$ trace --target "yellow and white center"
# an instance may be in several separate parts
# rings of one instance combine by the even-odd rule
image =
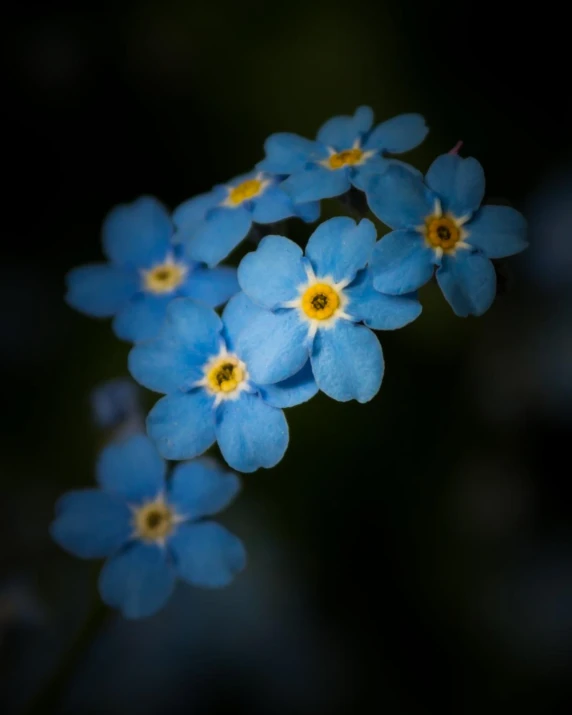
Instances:
[[[150,543],[155,542],[160,544],[164,544],[166,539],[173,531],[178,521],[177,516],[173,510],[164,500],[162,496],[139,507],[133,508],[133,516],[134,536],[146,542]]]
[[[241,392],[248,387],[248,374],[245,363],[235,355],[222,348],[219,354],[210,359],[203,368],[204,378],[197,384],[203,387],[211,394],[215,396],[215,406],[224,400],[233,400],[238,398]]]
[[[340,295],[332,285],[318,282],[306,288],[301,298],[301,306],[302,310],[309,319],[321,321],[326,320],[332,317],[340,307]]]
[[[330,148],[330,156],[326,159],[320,162],[322,165],[331,170],[337,170],[349,166],[354,166],[362,164],[375,152],[371,151],[364,151],[359,145],[359,140],[357,140],[352,148],[337,152]]]
[[[151,269],[142,271],[143,282],[144,290],[156,294],[166,294],[175,291],[184,281],[188,272],[188,267],[183,264],[176,263],[172,258],[169,258],[163,263],[152,267]]]
[[[235,208],[248,201],[260,196],[271,182],[267,179],[263,179],[263,174],[258,174],[256,178],[248,179],[233,187],[227,187],[228,193],[223,205]]]
[[[433,214],[426,217],[424,225],[419,229],[425,238],[427,245],[434,249],[439,256],[445,254],[454,254],[458,248],[471,248],[463,241],[468,235],[462,226],[468,221],[469,217],[463,217],[459,218],[454,216],[450,213],[443,214],[441,207],[440,202],[436,202]]]

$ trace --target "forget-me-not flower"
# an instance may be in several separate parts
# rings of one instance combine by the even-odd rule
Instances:
[[[315,221],[319,215],[320,208],[317,202],[295,205],[291,199],[282,189],[281,178],[261,171],[255,171],[235,178],[226,184],[214,187],[212,191],[182,204],[174,211],[173,219],[178,229],[175,240],[183,244],[190,259],[203,262],[210,266],[216,265],[228,255],[248,234],[254,224],[271,224],[287,218],[296,216],[308,222]],[[202,220],[197,224],[197,198],[201,201],[200,208],[205,211]]]
[[[526,222],[522,214],[508,206],[487,205],[480,207],[485,191],[485,178],[481,164],[474,158],[462,158],[455,154],[446,154],[436,158],[424,179],[400,167],[392,167],[385,174],[371,178],[367,190],[367,200],[372,210],[382,221],[395,230],[388,234],[376,245],[371,262],[374,288],[386,294],[401,295],[416,290],[431,279],[437,265],[436,279],[446,299],[457,315],[464,317],[470,314],[481,315],[491,306],[496,292],[496,273],[490,259],[501,258],[518,253],[526,247]]]
[[[115,207],[108,215],[103,225],[102,238],[104,251],[110,262],[86,265],[75,268],[67,276],[68,291],[66,297],[68,304],[82,312],[95,317],[114,317],[113,328],[118,337],[133,342],[155,337],[164,319],[167,306],[175,296],[188,296],[213,307],[223,304],[238,291],[235,268],[221,267],[211,270],[184,257],[181,247],[173,243],[174,225],[165,207],[156,198],[144,196],[131,203]],[[193,199],[197,223],[204,213],[201,196]]]
[[[241,487],[237,475],[223,472],[212,460],[204,459],[177,465],[170,479],[166,482],[166,465],[149,438],[137,434],[126,441],[108,446],[101,453],[96,470],[100,489],[87,489],[69,492],[62,496],[56,506],[56,517],[51,526],[51,535],[61,547],[81,558],[108,558],[100,574],[99,589],[104,603],[120,609],[127,618],[140,618],[156,612],[167,602],[178,578],[196,586],[217,588],[227,585],[246,564],[245,550],[240,540],[223,527],[204,518],[218,513],[232,501]]]
[[[134,346],[129,357],[129,367],[134,378],[149,389],[167,394],[152,408],[147,420],[148,434],[155,440],[162,455],[169,459],[187,459],[201,454],[217,441],[222,454],[230,466],[242,472],[251,472],[261,467],[272,468],[282,459],[288,444],[288,427],[282,408],[297,405],[315,395],[318,390],[307,365],[296,376],[277,385],[262,385],[251,377],[249,363],[243,357],[242,336],[244,329],[262,311],[240,292],[227,305],[221,319],[213,310],[187,299],[174,300],[168,309],[166,321],[157,339]]]
[[[264,309],[248,323],[242,336],[243,358],[248,364],[252,379],[263,383],[278,382],[296,374],[309,360],[318,387],[329,396],[340,401],[355,399],[361,402],[369,401],[380,388],[384,366],[382,352],[378,339],[370,329],[393,329],[401,327],[414,320],[421,313],[421,307],[415,296],[394,297],[382,295],[373,289],[370,272],[365,269],[376,240],[376,230],[371,221],[364,219],[357,225],[351,218],[339,217],[323,222],[309,239],[304,257],[301,249],[289,239],[278,236],[268,236],[262,240],[257,250],[246,255],[239,266],[239,281],[245,294]]]
[[[373,173],[382,173],[387,167],[400,162],[385,157],[385,153],[398,154],[414,148],[422,142],[428,131],[422,116],[418,114],[403,114],[386,121],[372,129],[373,113],[371,107],[363,106],[358,108],[353,116],[339,116],[331,118],[319,130],[315,141],[290,133],[279,133],[271,135],[265,142],[266,158],[257,165],[260,170],[289,176],[281,186],[289,194],[296,204],[338,196],[348,191],[352,185],[363,190],[368,177]]]

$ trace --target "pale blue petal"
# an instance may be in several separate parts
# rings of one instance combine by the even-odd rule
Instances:
[[[50,533],[55,542],[73,555],[83,558],[100,558],[108,556],[118,550],[129,538],[132,531],[131,523],[131,513],[125,502],[113,495],[94,489],[67,492],[56,502],[56,517],[50,528]]]
[[[173,240],[177,242],[186,239],[191,238],[201,223],[205,218],[208,211],[213,208],[224,199],[225,192],[218,191],[214,190],[189,199],[182,203],[174,210],[172,218],[176,228],[176,233]]]
[[[315,221],[319,218],[321,209],[319,201],[300,204],[295,204],[294,209],[295,215],[307,223],[311,223]]]
[[[243,392],[237,400],[223,402],[217,412],[216,434],[221,453],[229,465],[238,471],[247,473],[252,472],[261,467],[270,468],[275,466],[284,456],[289,440],[287,423],[282,410],[267,405],[258,395]]]
[[[257,305],[247,297],[245,293],[239,293],[230,300],[224,310],[222,317],[224,325],[223,333],[228,351],[235,352],[240,333],[262,312],[266,310]]]
[[[242,205],[235,208],[219,207],[212,209],[207,218],[200,226],[192,238],[185,245],[188,257],[196,261],[203,262],[212,267],[227,257],[232,250],[246,237],[250,230],[252,223],[252,214]]]
[[[455,255],[444,256],[442,264],[436,275],[438,284],[441,288],[446,299],[457,316],[466,317],[471,314],[478,316],[486,312],[493,302],[496,292],[496,273],[490,260],[481,254],[477,253],[471,253],[466,250],[459,249]]]
[[[313,376],[309,359],[304,366],[298,373],[284,381],[271,385],[266,385],[259,388],[260,393],[265,402],[274,407],[281,408],[286,408],[295,406],[307,401],[317,394],[318,388]]]
[[[162,296],[140,293],[132,298],[117,314],[114,319],[112,325],[114,332],[120,339],[132,342],[137,342],[154,338],[159,332],[165,320],[167,307],[172,300],[172,296]]]
[[[398,166],[403,168],[416,176],[423,181],[423,175],[419,170],[407,163],[396,159],[379,156],[373,156],[364,163],[353,168],[351,179],[352,184],[357,188],[365,192],[368,188],[371,181],[374,176],[380,175],[393,166]]]
[[[434,213],[435,197],[425,186],[420,176],[399,165],[392,164],[382,175],[372,177],[366,189],[368,204],[375,215],[382,221],[391,228],[414,228],[423,224],[426,217]]]
[[[264,191],[260,197],[253,200],[253,206],[252,217],[255,222],[261,224],[273,223],[287,218],[293,216],[295,212],[292,200],[282,189],[280,185],[275,184],[270,186]]]
[[[139,282],[137,274],[129,270],[108,264],[101,263],[81,266],[73,269],[66,276],[67,289],[66,301],[71,307],[88,315],[96,317],[110,317],[116,314],[139,288]]]
[[[410,113],[396,116],[378,125],[369,135],[364,145],[365,150],[375,149],[397,154],[411,150],[420,144],[425,138],[429,130],[422,115]]]
[[[204,522],[199,524],[181,526],[170,541],[169,545],[175,556],[177,572],[181,578],[195,586],[210,588],[220,588],[228,585],[238,573],[246,567],[246,553],[242,542],[225,528],[214,522]]]
[[[220,266],[213,269],[198,268],[191,272],[187,280],[180,290],[181,294],[214,308],[225,303],[240,290],[238,283],[236,269],[229,266]]]
[[[273,174],[284,175],[293,173],[302,170],[308,162],[318,160],[327,156],[327,150],[316,142],[292,133],[277,133],[269,136],[264,145],[266,153],[265,159],[257,165],[257,169]]]
[[[481,208],[470,222],[464,226],[468,233],[466,240],[470,245],[480,250],[489,258],[503,258],[520,252],[526,248],[528,244],[526,240],[527,228],[527,222],[523,215],[511,207],[503,206],[486,205]]]
[[[391,330],[400,328],[415,320],[421,314],[422,308],[415,293],[401,296],[383,294],[375,290],[373,286],[373,277],[371,271],[366,270],[345,292],[349,299],[349,302],[344,309],[347,314],[359,321],[363,321],[368,327],[377,330]]]
[[[178,514],[188,520],[194,520],[216,514],[228,506],[233,500],[240,490],[241,486],[240,480],[236,474],[224,470],[213,460],[205,458],[177,465],[174,470],[169,488],[168,502],[172,505]]]
[[[138,344],[130,352],[128,358],[129,371],[135,380],[145,387],[156,392],[167,394],[180,390],[184,390],[189,388],[203,377],[203,368],[207,360],[206,356],[198,355],[189,351],[188,347],[177,340],[161,336],[153,340]]]
[[[373,398],[380,388],[384,370],[384,363],[381,347],[374,333],[368,328],[340,319],[333,328],[319,330],[314,341],[314,348],[311,359],[314,376],[320,390],[335,400],[343,402],[355,399],[363,404]]]
[[[320,224],[309,239],[306,249],[306,255],[310,260],[318,278],[329,276],[336,282],[344,280],[353,280],[358,270],[364,268],[368,261],[376,241],[376,230],[374,224],[367,219],[362,219],[357,225],[353,219],[346,217],[335,217]]]
[[[220,334],[222,330],[222,321],[212,308],[188,298],[178,298],[170,302],[167,312],[165,324],[160,337],[177,340],[196,356],[206,358],[219,352]]]
[[[282,188],[292,199],[295,204],[302,204],[341,195],[348,191],[350,187],[349,170],[345,167],[337,170],[333,170],[317,165],[313,165],[308,169],[293,174],[281,184]]]
[[[434,272],[435,252],[425,244],[423,237],[418,232],[408,231],[393,231],[382,238],[376,245],[373,251],[370,265],[373,277],[373,285],[375,289],[383,293],[394,295],[403,295],[415,291],[430,280]]]
[[[373,112],[371,108],[367,106],[362,106],[358,108],[353,116],[348,116],[344,115],[331,118],[321,127],[317,135],[317,140],[322,143],[339,151],[352,148],[356,139],[360,139],[371,128],[373,121]]]
[[[431,165],[426,176],[426,181],[429,188],[439,196],[443,211],[452,213],[455,217],[463,217],[471,214],[478,209],[485,193],[485,178],[483,169],[480,163],[472,157],[464,158],[454,154],[446,154],[438,157]]]

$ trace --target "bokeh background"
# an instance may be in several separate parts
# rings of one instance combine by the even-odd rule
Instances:
[[[572,485],[569,453],[572,435],[572,113],[566,81],[570,68],[563,10],[550,0],[530,11],[510,3],[423,3],[412,0],[291,0],[287,3],[162,1],[33,3],[23,0],[6,10],[1,33],[5,52],[3,92],[5,197],[0,290],[4,399],[0,451],[0,705],[5,712],[175,714],[463,713],[568,713],[572,659]],[[249,568],[225,591],[210,592],[181,587],[164,611],[142,622],[128,622],[111,614],[98,629],[89,627],[98,565],[77,560],[55,548],[46,534],[59,493],[93,484],[93,460],[109,435],[93,424],[89,397],[94,386],[125,374],[128,346],[114,339],[109,324],[77,315],[63,303],[65,273],[75,265],[100,259],[99,230],[109,208],[150,192],[171,206],[251,168],[263,155],[263,140],[273,131],[293,131],[312,137],[323,120],[371,104],[379,120],[407,111],[421,111],[432,129],[425,143],[405,158],[425,170],[434,157],[464,140],[463,154],[477,157],[485,166],[489,199],[517,206],[531,221],[530,251],[499,266],[501,296],[482,319],[456,319],[434,286],[422,290],[424,313],[403,331],[381,334],[387,370],[381,392],[369,405],[338,404],[322,396],[288,412],[292,445],[278,468],[245,476],[242,496],[221,519],[248,544]],[[304,241],[308,231],[298,224],[291,236]],[[325,216],[341,209],[333,200],[324,204]],[[142,391],[145,409],[154,397]]]

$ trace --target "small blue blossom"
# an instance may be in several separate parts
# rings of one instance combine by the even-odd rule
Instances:
[[[125,422],[137,418],[141,414],[140,393],[140,387],[129,378],[116,378],[102,383],[93,390],[90,396],[90,400],[94,422],[99,427],[105,429],[113,429]]]
[[[526,248],[526,220],[517,210],[506,206],[486,205],[479,208],[485,192],[485,179],[482,167],[474,158],[462,158],[454,154],[446,154],[436,158],[424,179],[400,167],[392,167],[385,174],[371,178],[367,190],[367,200],[372,210],[382,221],[395,230],[385,236],[375,247],[371,263],[374,288],[386,294],[399,295],[416,290],[431,279],[437,265],[436,279],[446,299],[456,314],[463,317],[483,314],[493,302],[496,291],[496,274],[491,260],[516,254]]]
[[[226,257],[248,234],[254,224],[268,224],[277,222],[287,218],[297,216],[307,222],[315,221],[319,215],[320,208],[317,202],[295,206],[289,196],[283,191],[280,178],[260,171],[255,171],[235,178],[227,184],[217,186],[209,193],[183,203],[175,211],[173,217],[177,230],[175,240],[183,244],[190,259],[203,262],[213,267]],[[197,199],[201,201],[200,206],[205,212],[202,220],[197,224]]]
[[[73,269],[67,276],[67,302],[74,308],[93,317],[114,317],[113,328],[118,337],[132,342],[155,337],[164,318],[167,306],[175,296],[188,296],[213,307],[223,304],[238,291],[235,268],[221,267],[211,270],[184,257],[182,249],[173,243],[174,225],[164,206],[154,198],[143,196],[132,203],[115,207],[108,215],[103,226],[102,238],[104,251],[111,262],[86,265]],[[197,222],[203,212],[202,197],[193,198]]]
[[[381,173],[398,160],[385,158],[385,153],[398,154],[412,149],[423,141],[428,131],[422,116],[418,114],[403,114],[386,121],[372,129],[373,113],[371,107],[363,106],[358,108],[353,116],[339,116],[331,118],[319,130],[315,141],[290,133],[279,133],[271,135],[265,143],[266,158],[257,165],[260,170],[290,176],[282,184],[283,190],[288,193],[296,204],[338,196],[347,192],[352,185],[363,190],[368,178],[373,174]]]
[[[166,321],[157,339],[134,346],[129,356],[129,368],[134,378],[148,388],[165,394],[150,412],[147,421],[148,434],[156,441],[160,454],[169,459],[187,459],[201,454],[217,441],[222,454],[230,466],[242,472],[252,472],[260,467],[271,468],[283,458],[288,444],[288,427],[282,408],[296,405],[311,398],[318,391],[308,366],[300,365],[301,370],[296,376],[279,384],[265,385],[252,379],[249,362],[244,360],[242,338],[245,328],[262,311],[240,292],[227,305],[221,318],[213,311],[189,299],[177,299],[168,308]]]
[[[56,517],[51,526],[51,535],[60,546],[80,558],[108,558],[100,574],[99,589],[103,601],[110,606],[120,609],[127,618],[139,618],[150,615],[162,608],[172,593],[177,577],[195,586],[214,588],[226,586],[246,565],[246,555],[242,542],[223,527],[203,518],[216,514],[230,504],[240,489],[240,482],[235,474],[223,472],[212,460],[204,459],[178,465],[166,482],[166,464],[150,440],[141,434],[122,442],[110,445],[102,451],[97,466],[97,478],[100,488],[67,492],[56,504]]]
[[[364,219],[357,225],[351,218],[339,217],[323,222],[308,240],[305,258],[300,248],[289,239],[279,236],[268,236],[262,240],[257,250],[245,256],[238,269],[239,282],[245,294],[263,309],[249,321],[241,337],[243,359],[247,362],[252,379],[261,383],[274,383],[290,378],[303,368],[309,358],[315,380],[321,390],[335,400],[367,402],[379,391],[385,366],[380,345],[371,329],[393,329],[401,327],[418,317],[422,308],[414,295],[399,297],[382,295],[373,289],[370,272],[365,269],[376,240],[376,230],[371,221]]]

